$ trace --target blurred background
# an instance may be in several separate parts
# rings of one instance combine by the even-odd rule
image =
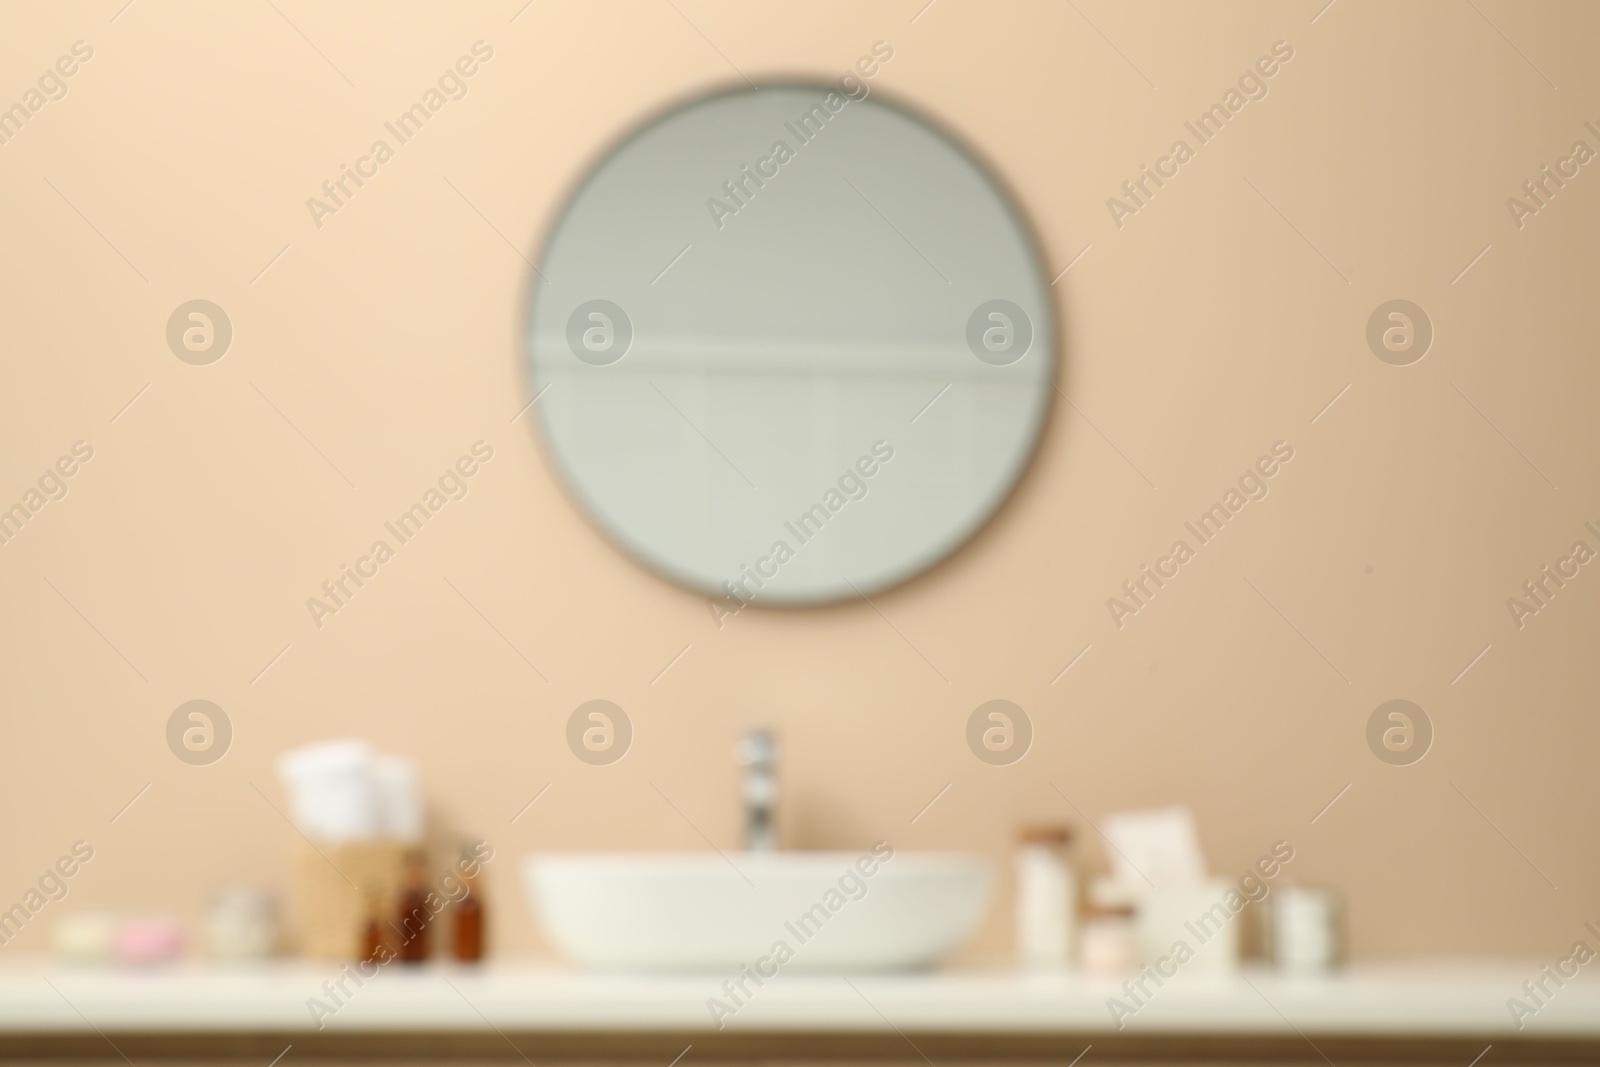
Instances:
[[[243,883],[289,899],[303,841],[275,761],[309,742],[353,737],[410,759],[441,864],[462,838],[493,843],[481,880],[490,956],[552,952],[523,897],[519,857],[540,852],[738,849],[745,819],[735,744],[757,725],[780,738],[778,830],[786,849],[964,851],[993,860],[996,892],[956,963],[992,965],[1015,951],[1013,851],[1022,826],[1071,824],[1080,880],[1113,870],[1096,825],[1111,812],[1187,806],[1210,874],[1232,880],[1287,840],[1295,880],[1337,889],[1351,962],[1480,955],[1556,959],[1596,916],[1598,578],[1583,567],[1531,615],[1508,604],[1581,542],[1600,549],[1600,369],[1590,357],[1599,202],[1574,142],[1600,150],[1595,8],[1581,3],[930,3],[743,5],[700,2],[323,5],[115,1],[9,9],[0,39],[0,98],[21,101],[65,55],[80,59],[64,88],[0,143],[4,203],[0,505],[19,503],[81,441],[93,454],[0,548],[7,733],[0,747],[0,897],[9,905],[78,840],[93,846],[69,893],[5,945],[5,954],[49,951],[50,921],[75,909],[170,917],[195,946],[214,891]],[[1054,309],[1056,386],[1034,455],[994,519],[943,563],[872,600],[718,615],[703,595],[656,576],[599,535],[547,457],[527,408],[523,313],[539,252],[576,185],[609,145],[670,104],[748,80],[836,80],[880,41],[893,46],[872,87],[945,131],[999,178],[1031,232]],[[1108,605],[1280,441],[1293,449],[1269,488],[1133,615]],[[492,450],[467,487],[332,615],[307,606],[478,441]],[[566,731],[575,707],[599,698],[626,710],[633,737],[625,758],[601,767],[575,758]],[[975,707],[1000,698],[1026,711],[1032,748],[1007,766],[974,759],[966,729]],[[174,356],[167,323],[190,300],[212,301],[232,327],[225,355],[203,366]],[[1265,93],[1202,145],[1186,129],[1280,41],[1292,48]],[[1369,718],[1390,700],[1412,701],[1432,729],[1426,758],[1400,766],[1369,743]],[[1369,344],[1369,318],[1391,300],[1411,301],[1432,327],[1424,358],[1399,366]],[[223,709],[232,737],[215,763],[176,759],[168,721],[192,699]],[[480,60],[465,89],[402,144],[385,129],[465,54]],[[331,215],[307,206],[381,137],[395,150]],[[1124,190],[1182,137],[1198,149],[1152,196]],[[1568,158],[1568,178],[1526,190]]]

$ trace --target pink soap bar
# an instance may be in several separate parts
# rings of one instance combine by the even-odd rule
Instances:
[[[176,920],[158,917],[126,920],[119,928],[116,939],[117,957],[123,963],[143,964],[161,962],[177,959],[182,953],[183,936],[182,927]]]

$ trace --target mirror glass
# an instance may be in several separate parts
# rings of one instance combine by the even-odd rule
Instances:
[[[532,280],[526,338],[532,408],[552,462],[580,506],[617,545],[662,575],[708,595],[759,604],[810,604],[870,594],[924,571],[971,536],[1003,501],[1028,461],[1049,406],[1055,338],[1049,294],[1026,226],[988,173],[944,135],[850,79],[851,86],[783,85],[718,93],[668,112],[625,137],[583,179],[555,222]]]

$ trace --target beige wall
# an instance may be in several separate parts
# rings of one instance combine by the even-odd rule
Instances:
[[[89,905],[192,915],[215,883],[282,879],[294,834],[279,815],[273,756],[308,739],[355,734],[416,757],[448,823],[492,839],[495,947],[513,953],[541,945],[515,883],[516,857],[535,849],[699,848],[736,842],[734,737],[757,721],[782,731],[783,831],[793,846],[980,849],[1002,860],[1016,824],[1140,806],[1191,803],[1213,869],[1235,875],[1281,837],[1298,849],[1289,873],[1346,890],[1356,955],[1565,951],[1600,889],[1594,639],[1600,626],[1600,568],[1589,566],[1519,631],[1505,600],[1600,522],[1600,371],[1592,353],[1600,167],[1589,165],[1519,229],[1505,201],[1600,123],[1593,53],[1600,12],[1586,4],[1335,3],[1179,5],[936,2],[799,5],[533,3],[346,5],[104,1],[10,10],[0,41],[0,104],[17,100],[78,39],[95,54],[0,152],[4,204],[0,497],[8,506],[78,439],[95,455],[0,554],[6,717],[0,752],[0,897],[8,904],[77,838],[97,849],[54,914]],[[896,50],[875,86],[934,115],[997,168],[1036,228],[1051,277],[1090,246],[1057,286],[1063,390],[1029,474],[992,526],[936,571],[877,601],[823,610],[746,612],[719,632],[701,600],[646,573],[600,540],[555,480],[524,417],[517,334],[528,265],[566,190],[602,146],[667,101],[747,75],[837,75],[881,38]],[[496,451],[471,488],[319,631],[304,602],[478,438]],[[1278,439],[1296,451],[1271,488],[1119,631],[1105,602]],[[480,38],[494,59],[342,209],[315,227],[304,202]],[[1105,202],[1281,39],[1295,55],[1231,124],[1119,230]],[[609,769],[580,765],[561,740],[566,714],[595,696],[620,702],[638,730],[633,752]],[[1021,703],[1038,727],[1035,749],[1009,769],[981,765],[962,740],[969,711],[995,696]],[[1417,701],[1436,724],[1434,751],[1413,767],[1384,766],[1363,740],[1368,714],[1395,696]],[[175,705],[197,697],[224,706],[238,734],[224,761],[192,768],[170,755],[162,731]],[[1409,368],[1380,363],[1363,340],[1372,309],[1397,296],[1419,302],[1437,328],[1431,352]],[[203,296],[227,309],[236,337],[220,363],[191,367],[167,351],[164,324],[178,303]],[[1004,951],[1008,912],[1000,907],[973,951]],[[45,945],[40,921],[11,950]]]

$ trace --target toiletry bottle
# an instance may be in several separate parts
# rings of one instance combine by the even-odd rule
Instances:
[[[1341,898],[1332,888],[1288,884],[1280,887],[1273,893],[1266,917],[1266,930],[1269,953],[1280,969],[1289,974],[1324,974],[1334,969],[1340,961],[1343,924]]]
[[[428,924],[432,914],[425,903],[428,895],[426,855],[420,848],[406,852],[404,864],[404,875],[399,899],[397,928],[400,941],[397,954],[400,961],[406,963],[419,963],[428,959]]]
[[[364,892],[365,911],[359,949],[359,960],[365,962],[369,961],[381,963],[386,962],[392,951],[385,951],[388,941],[381,911],[382,894],[377,883],[369,881]]]
[[[204,940],[207,953],[212,959],[222,961],[242,961],[268,958],[275,951],[277,939],[276,905],[272,894],[266,890],[248,886],[232,886],[215,890],[208,900],[204,923]]]
[[[466,892],[453,906],[453,958],[460,962],[476,962],[482,960],[484,949],[484,909],[476,877],[470,877],[463,874],[462,879]]]
[[[1064,970],[1071,967],[1077,905],[1076,882],[1070,860],[1071,828],[1059,825],[1024,827],[1020,833],[1016,861],[1017,895],[1015,912],[1017,953],[1022,967],[1034,970]]]
[[[1135,920],[1135,909],[1129,904],[1103,904],[1091,902],[1085,906],[1081,934],[1080,963],[1084,972],[1093,977],[1119,979],[1135,972],[1140,964],[1141,945]]]

